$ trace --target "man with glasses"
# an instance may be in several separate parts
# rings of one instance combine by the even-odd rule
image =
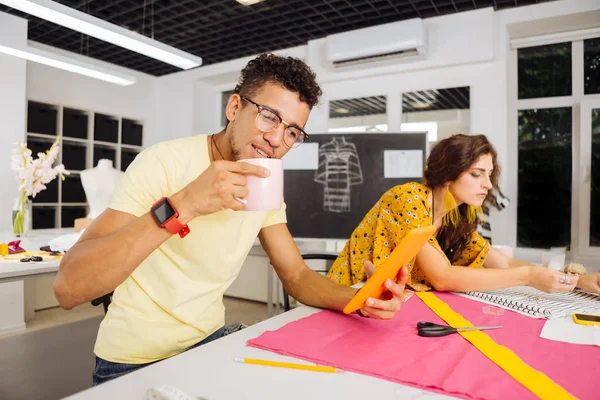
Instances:
[[[355,293],[355,289],[336,284],[306,266],[286,226],[285,204],[275,212],[239,212],[243,205],[238,199],[247,196],[246,176],[267,177],[269,171],[256,165],[235,161],[250,158],[281,158],[292,148],[309,139],[303,128],[321,93],[312,70],[299,59],[263,54],[248,63],[225,109],[228,123],[224,131],[211,135],[201,135],[160,143],[142,152],[129,167],[114,195],[110,207],[89,226],[76,245],[71,248],[62,261],[54,289],[61,306],[68,309],[114,291],[112,302],[100,327],[95,348],[96,360],[95,385],[223,336],[224,315],[223,294],[236,277],[253,243],[258,236],[286,290],[302,303],[340,311]],[[388,294],[382,299],[370,299],[369,305],[361,310],[361,316],[390,320],[399,309],[407,273],[404,269],[400,283],[387,281]],[[366,269],[372,272],[373,265],[367,262]]]

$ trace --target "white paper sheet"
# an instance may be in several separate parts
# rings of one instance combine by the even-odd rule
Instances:
[[[566,317],[564,318],[547,320],[540,334],[540,337],[551,340],[576,344],[595,345],[600,347],[600,327],[593,325],[584,325],[576,324],[571,317]]]
[[[282,158],[284,170],[314,170],[318,169],[319,145],[318,143],[305,143],[297,148],[293,148]]]
[[[421,178],[423,175],[423,150],[384,150],[384,178]]]

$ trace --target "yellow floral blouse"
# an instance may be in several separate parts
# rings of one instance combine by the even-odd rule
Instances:
[[[355,229],[347,243],[328,273],[328,277],[337,283],[349,286],[364,281],[366,277],[363,265],[364,261],[372,261],[375,267],[379,268],[389,256],[396,246],[411,229],[432,225],[432,211],[427,201],[431,189],[423,184],[413,182],[397,186],[386,192],[367,214]],[[476,268],[482,267],[489,250],[489,243],[478,234],[473,232],[471,242],[454,265]],[[407,283],[414,291],[427,291],[432,289],[431,284],[426,280],[425,275],[413,259],[408,265],[409,276]],[[441,253],[446,261],[450,264],[448,259],[440,247],[436,238],[432,237],[428,242]]]

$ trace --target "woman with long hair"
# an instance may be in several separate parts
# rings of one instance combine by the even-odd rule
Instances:
[[[493,188],[497,187],[500,172],[495,149],[484,135],[455,135],[440,142],[434,146],[427,161],[424,184],[413,182],[397,186],[387,191],[361,221],[328,273],[331,279],[341,284],[352,285],[365,280],[364,261],[371,261],[376,268],[384,263],[396,246],[411,229],[432,225],[438,228],[436,232],[407,266],[408,272],[407,285],[417,291],[435,290],[444,291],[484,291],[515,286],[528,285],[547,292],[568,292],[578,287],[597,294],[600,275],[568,276],[564,273],[510,258],[494,248],[476,232],[482,205]]]

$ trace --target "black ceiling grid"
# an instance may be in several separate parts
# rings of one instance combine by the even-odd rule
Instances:
[[[62,4],[139,33],[203,58],[203,66],[268,51],[273,51],[305,44],[310,40],[321,38],[331,34],[417,17],[426,18],[492,6],[496,9],[510,8],[554,0],[314,0],[269,0],[250,6],[241,5],[234,0],[57,0]],[[0,10],[29,19],[28,36],[31,40],[157,76],[168,74],[181,69],[145,56],[96,39],[0,5]]]
[[[361,116],[380,114],[386,114],[387,101],[386,96],[372,96],[370,97],[336,100],[329,102],[329,114],[330,118],[337,118]]]
[[[437,89],[402,93],[402,112],[418,112],[439,110],[462,109],[470,109],[470,91],[469,87],[456,87],[458,88],[441,89]]]

